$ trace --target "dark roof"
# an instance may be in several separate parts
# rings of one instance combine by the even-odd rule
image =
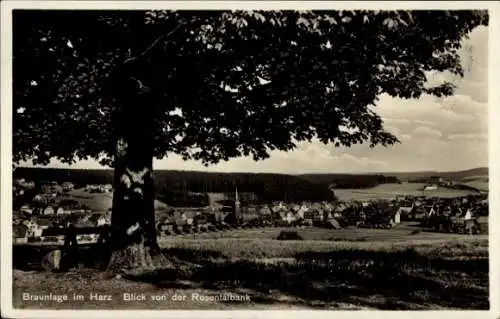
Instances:
[[[26,225],[22,224],[15,224],[17,225],[13,225],[12,231],[14,239],[15,238],[20,238],[25,237],[26,233],[28,229]]]
[[[50,225],[53,221],[51,219],[47,218],[37,218],[36,221],[37,224],[41,226],[45,226]]]

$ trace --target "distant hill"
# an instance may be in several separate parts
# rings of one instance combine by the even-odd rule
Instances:
[[[475,179],[479,177],[488,177],[489,171],[488,167],[481,167],[467,170],[457,171],[445,171],[447,172],[431,171],[403,172],[384,172],[376,173],[354,174],[340,174],[336,173],[328,174],[306,174],[298,175],[311,181],[322,184],[328,184],[333,183],[337,180],[352,180],[365,181],[370,184],[378,180],[378,184],[393,183],[397,180],[402,181],[407,181],[425,179],[429,179],[430,177],[437,176],[441,177],[446,180],[463,181],[470,179]],[[346,188],[344,187],[336,187],[339,188]]]
[[[279,174],[233,173],[218,173],[194,171],[156,170],[154,174],[155,191],[157,199],[171,206],[189,206],[204,205],[205,197],[198,195],[188,195],[188,193],[223,193],[234,194],[236,186],[241,193],[254,193],[260,203],[277,200],[301,201],[306,200],[313,201],[332,200],[334,195],[328,188],[298,176]],[[14,178],[23,178],[39,183],[43,181],[55,181],[59,182],[70,181],[74,183],[77,188],[90,184],[100,184],[113,183],[113,170],[88,170],[20,167],[13,172]]]
[[[404,172],[390,173],[390,175],[394,176],[401,180],[411,180],[416,179],[429,178],[432,176],[438,176],[443,178],[447,180],[461,181],[471,177],[478,176],[489,176],[489,169],[486,167],[480,167],[466,170],[456,171],[447,171],[443,172],[435,171],[409,172]]]
[[[319,201],[333,199],[333,192],[329,189],[366,189],[385,184],[395,184],[405,181],[430,178],[432,176],[439,176],[449,180],[468,182],[481,178],[488,178],[488,168],[476,168],[462,171],[446,172],[429,171],[415,172],[393,172],[366,174],[307,174],[295,175],[264,173],[222,173],[195,171],[163,170],[156,170],[154,175],[156,198],[170,206],[201,206],[206,205],[209,200],[207,196],[199,195],[209,193],[221,193],[234,194],[236,186],[241,193],[254,193],[259,202],[265,202],[278,200],[295,201]],[[98,184],[113,183],[113,171],[109,169],[105,170],[87,170],[19,167],[13,172],[14,178],[24,178],[37,182],[50,180],[59,182],[70,181],[74,183],[79,187],[83,187],[88,184]],[[198,195],[186,195],[193,192]]]

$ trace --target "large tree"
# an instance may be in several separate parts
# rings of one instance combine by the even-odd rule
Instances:
[[[299,141],[315,139],[338,146],[367,142],[372,146],[398,143],[396,137],[383,130],[383,122],[375,111],[377,96],[383,93],[404,98],[417,98],[423,94],[441,96],[453,94],[453,86],[448,82],[432,88],[426,85],[426,71],[444,71],[463,76],[458,52],[461,41],[474,27],[488,24],[488,13],[481,11],[48,11],[18,10],[13,13],[13,63],[14,87],[13,158],[15,163],[29,160],[46,165],[52,157],[68,163],[81,159],[93,158],[112,166],[115,172],[112,220],[114,256],[126,255],[129,267],[146,266],[158,248],[154,225],[152,167],[153,157],[162,158],[174,153],[209,164],[236,157],[252,155],[255,160],[265,159],[271,150],[292,150]]]

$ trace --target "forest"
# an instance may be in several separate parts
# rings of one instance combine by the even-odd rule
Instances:
[[[194,171],[156,170],[154,174],[155,192],[157,198],[170,205],[178,206],[182,203],[188,205],[203,204],[207,199],[204,193],[235,193],[236,186],[240,193],[254,193],[258,202],[262,203],[272,201],[321,201],[334,199],[334,190],[344,188],[368,188],[383,183],[392,183],[399,182],[396,178],[379,175],[320,174],[294,175],[259,173],[218,173]],[[55,181],[59,183],[67,181],[74,183],[76,188],[83,187],[88,184],[103,184],[112,183],[113,177],[113,170],[87,170],[19,167],[13,173],[14,178],[22,178],[33,181],[38,184],[44,181]]]

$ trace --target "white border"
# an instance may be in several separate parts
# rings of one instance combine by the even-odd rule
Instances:
[[[372,319],[381,318],[418,318],[425,316],[440,318],[500,318],[499,262],[500,250],[498,246],[500,238],[496,231],[500,229],[500,218],[496,215],[500,208],[500,191],[498,183],[499,172],[498,157],[500,153],[499,136],[500,103],[499,90],[493,86],[500,82],[498,74],[500,63],[500,43],[498,35],[500,31],[500,3],[493,1],[450,2],[430,1],[402,1],[398,2],[386,1],[344,1],[340,2],[316,1],[134,1],[2,1],[1,6],[1,135],[1,183],[0,196],[2,229],[1,234],[1,317],[16,318],[86,318],[90,317],[107,318],[121,317],[164,318],[168,317],[181,318],[218,318],[222,317],[241,318],[267,317],[272,318],[326,318],[333,315],[339,318],[353,318],[364,317]],[[489,135],[490,213],[489,217],[490,241],[490,311],[393,311],[389,312],[377,311],[307,311],[266,311],[250,310],[240,311],[148,310],[17,310],[12,308],[12,241],[11,237],[12,227],[11,197],[12,177],[11,161],[12,147],[12,80],[11,48],[12,42],[11,9],[29,9],[180,9],[229,9],[233,8],[244,9],[490,9],[489,44]]]

